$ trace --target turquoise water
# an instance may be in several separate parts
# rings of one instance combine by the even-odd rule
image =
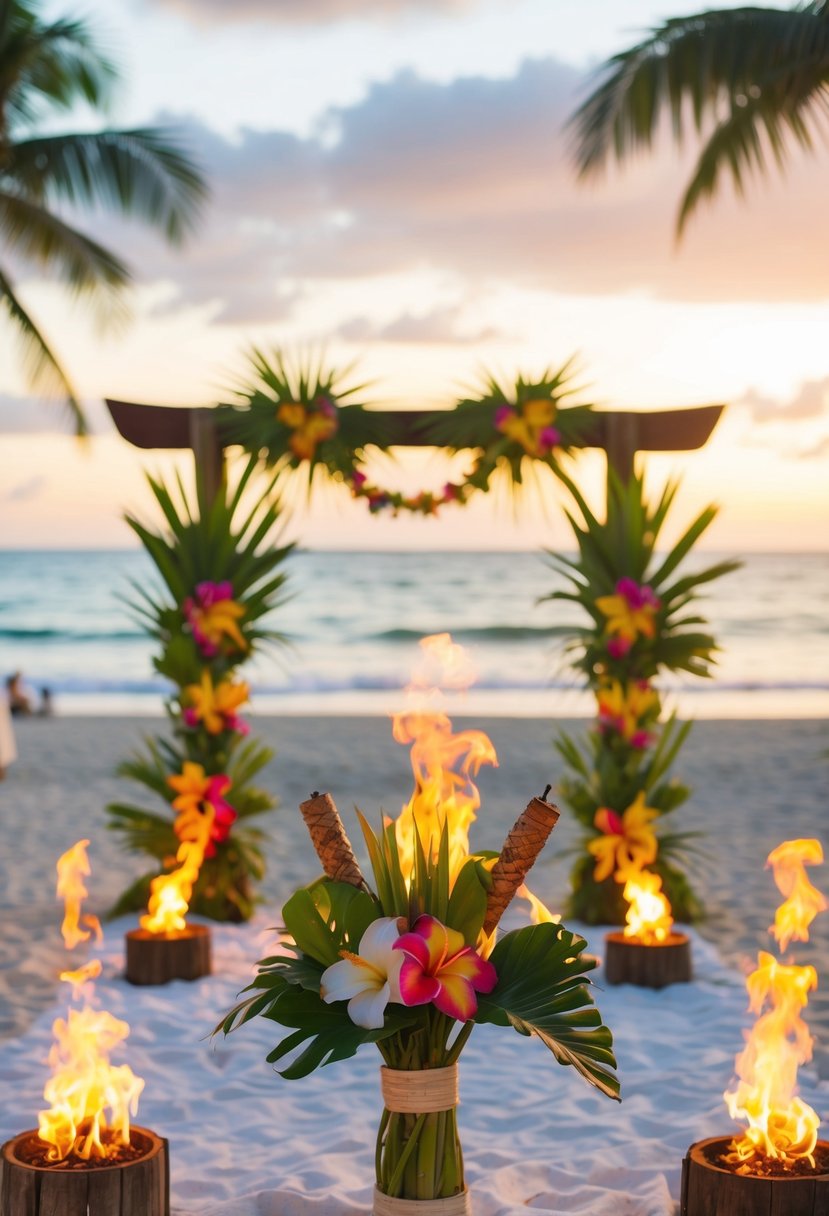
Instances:
[[[384,712],[397,706],[424,634],[448,631],[470,650],[479,678],[465,705],[474,713],[582,715],[592,708],[561,661],[561,634],[577,619],[571,606],[542,601],[560,583],[540,553],[368,553],[295,552],[286,563],[290,597],[269,623],[290,637],[290,645],[259,655],[249,667],[256,710],[271,712]],[[127,602],[131,580],[146,583],[153,571],[140,551],[0,551],[0,673],[20,669],[33,692],[48,685],[60,712],[157,712],[166,685],[152,670],[152,646],[131,617]],[[712,585],[702,606],[723,649],[714,681],[676,678],[665,685],[681,713],[699,717],[817,717],[829,711],[829,559],[826,554],[750,555],[742,569]],[[718,559],[708,553],[698,559],[702,566]]]

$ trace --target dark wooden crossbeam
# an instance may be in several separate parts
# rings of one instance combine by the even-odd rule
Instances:
[[[610,465],[625,481],[632,475],[636,451],[683,451],[700,449],[706,443],[724,408],[722,403],[704,406],[644,412],[634,411],[596,411],[593,430],[586,436],[585,446],[605,450]],[[130,444],[145,449],[193,449],[196,460],[210,484],[218,485],[224,443],[214,408],[153,405],[107,399],[106,403],[118,431]],[[438,411],[410,410],[393,411],[381,410],[377,414],[383,417],[391,446],[423,446],[422,432],[417,429]]]

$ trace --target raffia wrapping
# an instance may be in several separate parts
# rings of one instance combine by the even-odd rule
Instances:
[[[424,1200],[399,1198],[388,1196],[375,1187],[373,1202],[373,1216],[470,1216],[472,1210],[468,1189],[450,1197]]]
[[[488,935],[494,931],[506,909],[547,840],[560,815],[558,808],[538,796],[531,800],[510,831],[492,870],[492,887],[488,893],[486,913],[483,926],[484,933]]]
[[[401,1070],[380,1066],[381,1090],[385,1108],[390,1112],[423,1114],[451,1109],[459,1104],[458,1079],[458,1064],[441,1068],[416,1070]]]
[[[326,876],[333,881],[344,882],[359,888],[367,889],[367,885],[357,863],[334,801],[329,793],[316,794],[299,805],[300,809]]]

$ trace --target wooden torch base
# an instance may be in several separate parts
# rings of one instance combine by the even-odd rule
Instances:
[[[144,1151],[139,1158],[120,1164],[116,1162],[93,1166],[58,1163],[52,1166],[28,1164],[26,1146],[38,1137],[36,1130],[27,1131],[5,1143],[0,1151],[0,1216],[170,1216],[168,1142],[147,1129],[134,1126],[130,1130],[131,1145]]]
[[[680,1216],[824,1216],[829,1210],[829,1142],[819,1140],[815,1153],[819,1168],[827,1172],[797,1176],[763,1177],[738,1175],[715,1163],[727,1151],[732,1138],[728,1136],[699,1141],[690,1147],[683,1161],[681,1189]]]
[[[168,934],[154,934],[144,929],[132,930],[125,935],[126,958],[125,976],[128,981],[136,985],[160,985],[176,979],[194,980],[211,973],[211,940],[209,927],[201,925],[187,925],[184,930]]]
[[[672,933],[665,942],[655,945],[645,945],[626,937],[620,932],[613,932],[606,935],[605,941],[606,945],[604,977],[609,985],[627,983],[657,989],[679,982],[689,982],[692,978],[690,939],[683,933]]]

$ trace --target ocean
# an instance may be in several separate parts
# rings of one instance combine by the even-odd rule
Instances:
[[[578,618],[572,606],[543,599],[562,582],[539,552],[347,552],[297,551],[287,560],[288,598],[268,622],[290,640],[257,656],[247,668],[254,713],[386,713],[396,710],[418,654],[418,638],[447,631],[468,649],[478,674],[476,684],[454,710],[479,715],[574,717],[590,715],[594,707],[562,660],[561,637]],[[68,714],[157,714],[167,686],[152,668],[152,644],[137,625],[128,605],[131,581],[146,583],[154,574],[143,551],[0,551],[0,674],[19,670],[36,701],[43,687],[51,689],[56,712]],[[672,677],[660,684],[681,717],[799,718],[828,716],[829,701],[829,555],[799,554],[749,554],[742,569],[710,585],[701,606],[722,649],[714,680]],[[695,559],[698,568],[718,560],[720,554],[699,554]]]

